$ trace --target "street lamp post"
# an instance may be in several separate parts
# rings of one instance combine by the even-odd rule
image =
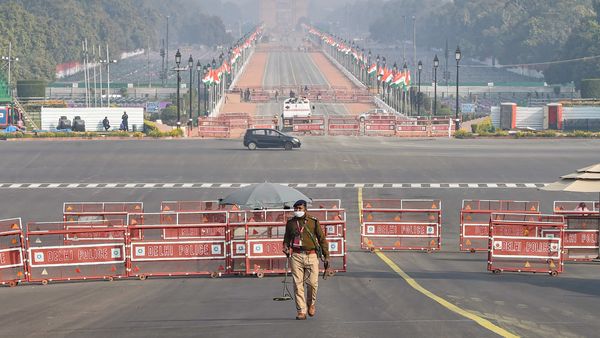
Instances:
[[[208,109],[208,84],[206,83],[204,83],[204,114],[207,115]],[[208,65],[204,65],[206,66],[203,66],[203,74],[205,78],[208,72]]]
[[[455,111],[456,125],[455,129],[457,132],[460,128],[459,109],[459,63],[462,57],[461,52],[459,46],[457,46],[457,48],[455,52],[455,57],[457,66],[456,81],[456,113]]]
[[[418,63],[418,84],[417,103],[417,113],[419,117],[421,115],[420,110],[421,92],[421,88],[420,90],[421,82],[421,74],[423,66],[422,61],[419,60]]]
[[[436,54],[434,58],[434,93],[433,112],[433,116],[435,116],[437,112],[437,69],[439,66],[439,60],[437,54]]]
[[[202,66],[199,60],[197,60],[196,69],[197,75],[196,73],[197,79],[197,120],[200,116],[201,102],[201,76]]]
[[[193,73],[194,61],[192,56],[191,54],[188,60],[188,65],[190,77],[188,93],[189,95],[189,105],[188,120],[188,124],[191,124],[192,120],[192,109],[193,103],[192,105],[193,93],[192,89],[193,77]]]
[[[380,57],[381,56],[377,55],[376,60],[377,68],[375,76],[375,80],[377,84],[377,94],[379,94],[380,85],[378,77],[379,75],[380,61]]]
[[[371,83],[371,79],[368,72],[368,68],[372,67],[371,66],[371,62],[372,56],[371,50],[368,51],[367,72],[367,81],[366,79],[367,87],[368,91],[370,92]]]
[[[406,113],[407,108],[406,99],[406,91],[405,93],[403,89],[401,92],[401,99],[403,108],[403,112]],[[408,74],[407,71],[408,67],[406,61],[405,61],[403,65],[403,70],[405,78]],[[406,82],[406,77],[405,80]],[[412,113],[411,111],[410,113]]]
[[[397,110],[398,110],[398,93],[397,89],[392,89],[393,95],[392,93],[393,98],[392,103],[393,101],[392,107]],[[398,71],[397,64],[398,63],[394,62],[392,69],[393,78],[395,78],[397,71]]]
[[[216,83],[211,87],[213,87],[210,94],[211,94],[211,98],[210,107],[211,111],[213,110],[215,106],[216,96]],[[216,68],[216,61],[213,57],[212,62],[212,68],[210,69],[215,70]]]
[[[176,94],[177,106],[176,104],[177,110],[177,128],[180,128],[181,124],[180,119],[180,84],[181,80],[180,76],[180,72],[181,54],[179,49],[178,49],[175,56],[176,63],[177,87]]]
[[[386,79],[382,78],[382,82],[383,96],[385,102],[385,95],[386,85],[385,80]],[[386,64],[386,58],[384,57],[382,59],[383,67],[385,70]],[[385,73],[384,71],[384,75],[385,77]],[[388,94],[388,98],[389,100],[389,96]]]

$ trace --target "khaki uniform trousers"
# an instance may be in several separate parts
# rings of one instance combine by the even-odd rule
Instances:
[[[319,260],[316,253],[309,254],[302,252],[294,252],[291,257],[291,269],[294,283],[294,287],[296,307],[299,312],[306,314],[307,312],[307,307],[311,305],[316,305],[319,271]],[[305,299],[304,285],[305,281],[307,284],[307,296]]]

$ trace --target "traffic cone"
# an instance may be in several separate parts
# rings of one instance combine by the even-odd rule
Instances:
[[[169,206],[167,205],[166,204],[163,208],[163,211],[170,211],[171,210]]]
[[[467,204],[464,209],[465,210],[471,210],[471,205],[469,204]]]
[[[531,266],[529,262],[527,261],[526,260],[524,267],[526,268],[530,268]]]
[[[71,206],[67,206],[66,211],[70,212],[71,210],[72,212],[72,207]]]
[[[393,219],[396,221],[401,221],[401,215],[399,214]]]
[[[19,230],[20,228],[18,224],[14,223],[11,228],[13,230]]]

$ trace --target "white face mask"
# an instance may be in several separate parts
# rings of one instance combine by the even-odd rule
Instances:
[[[294,216],[298,218],[302,218],[305,214],[305,212],[303,211],[294,211]]]

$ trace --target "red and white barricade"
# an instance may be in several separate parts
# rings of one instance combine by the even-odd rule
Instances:
[[[143,202],[68,202],[63,204],[63,219],[68,222],[77,221],[113,220],[121,220],[124,225],[127,222],[127,213],[139,213],[143,212]]]
[[[487,251],[489,242],[489,231],[490,217],[493,212],[531,214],[539,214],[539,201],[519,201],[497,200],[463,200],[460,214],[459,243],[460,251],[466,252]]]
[[[226,112],[219,114],[218,119],[227,123],[230,129],[247,129],[250,125],[251,118],[249,114],[245,113]]]
[[[440,200],[410,200],[388,199],[369,199],[363,201],[361,211],[361,248],[367,250],[421,250],[430,252],[441,249],[442,216]]]
[[[570,261],[587,261],[599,258],[599,243],[600,213],[598,209],[598,201],[554,201],[554,213],[565,217],[567,227],[564,231],[564,238],[565,260]]]
[[[330,276],[337,272],[347,272],[347,260],[346,255],[347,251],[346,234],[346,211],[338,207],[332,208],[331,209],[323,208],[315,209],[316,203],[322,203],[314,199],[312,203],[313,208],[308,209],[308,214],[318,219],[321,227],[326,237],[328,244],[329,256],[330,254],[329,262]],[[327,200],[325,202],[334,201],[332,200]]]
[[[521,272],[548,273],[554,276],[563,271],[563,238],[565,225],[563,216],[559,215],[522,214],[508,213],[492,213],[490,223],[489,231],[488,270],[497,273],[504,271]]]
[[[275,129],[277,126],[278,122],[278,118],[271,117],[267,116],[256,116],[251,120],[250,124],[250,128],[258,128]]]
[[[110,280],[127,277],[126,243],[127,229],[120,220],[105,220],[107,221],[51,222],[32,222],[27,224],[26,243],[28,260],[27,268],[29,281],[45,284],[52,281],[62,281],[100,279]]]
[[[399,120],[396,126],[396,135],[400,137],[428,137],[427,125],[419,124],[415,121]]]
[[[431,119],[429,123],[430,136],[435,137],[449,137],[453,135],[455,131],[455,122],[451,119]]]
[[[360,133],[360,123],[356,116],[344,116],[346,117],[331,116],[328,120],[328,135],[335,135],[358,136]]]
[[[269,221],[265,220],[261,217],[255,219],[253,215],[245,225],[245,274],[250,275],[250,274],[262,277],[266,274],[276,274],[285,273],[286,257],[282,250],[287,218],[283,221]],[[264,210],[265,216],[276,211],[270,211]]]
[[[15,286],[19,283],[26,280],[27,276],[25,264],[25,247],[21,221],[20,217],[19,218],[9,219],[0,220],[0,284],[3,285]]]
[[[228,121],[213,118],[206,117],[202,118],[198,118],[198,136],[201,137],[222,138],[226,138],[230,137],[230,127]]]
[[[369,115],[364,122],[364,134],[368,136],[391,136],[395,135],[396,131],[396,120],[395,116],[391,115]]]
[[[309,117],[294,117],[292,120],[292,131],[298,133],[321,135],[325,135],[325,120],[323,116],[318,116],[314,115]]]
[[[226,273],[227,257],[228,220],[226,211],[207,211],[203,212],[179,212],[130,214],[128,218],[128,224],[130,231],[128,246],[130,260],[129,275],[144,279],[149,276],[173,276],[206,275],[217,277]]]
[[[219,211],[231,209],[232,206],[226,205],[221,205],[218,200],[211,201],[161,201],[161,212],[186,212],[209,211]]]

